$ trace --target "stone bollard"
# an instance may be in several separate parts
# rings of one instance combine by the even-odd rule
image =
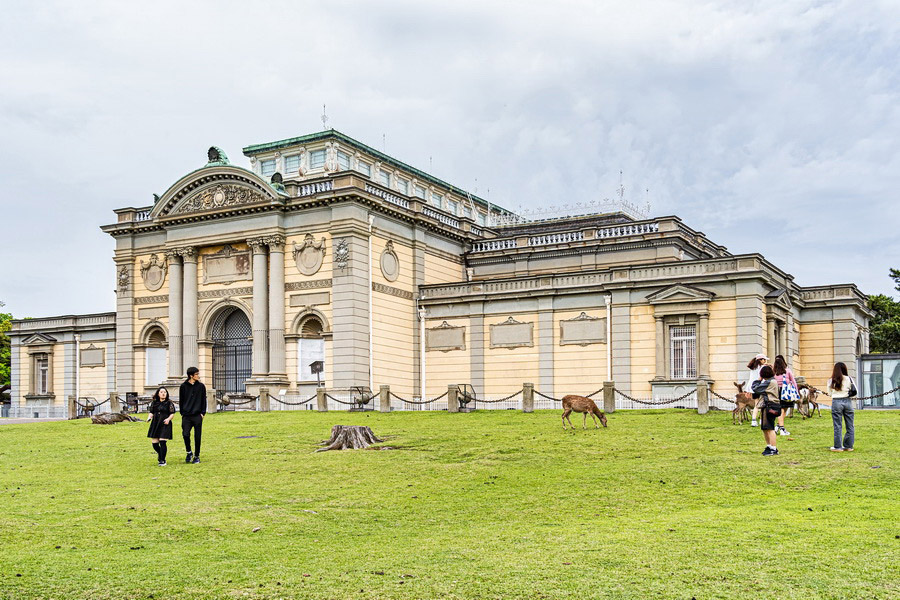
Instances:
[[[456,384],[449,384],[448,387],[448,412],[455,413],[459,413],[459,406],[458,395],[459,389]]]
[[[261,387],[259,391],[259,397],[258,410],[261,412],[270,412],[270,404],[269,389],[265,387]]]
[[[218,411],[218,405],[215,390],[211,388],[207,388],[207,413],[214,413]]]
[[[534,383],[523,383],[523,398],[522,409],[524,413],[530,413],[534,412]]]
[[[696,393],[697,397],[697,410],[698,414],[706,414],[709,410],[709,383],[705,380],[698,380]]]
[[[76,398],[74,395],[68,396],[68,419],[75,419],[78,413],[77,409]]]
[[[381,385],[379,389],[379,412],[391,412],[390,399],[390,385]]]
[[[603,381],[603,409],[605,413],[610,414],[615,412],[615,385],[614,381]]]
[[[327,401],[325,394],[325,389],[320,387],[316,389],[317,407],[318,412],[328,412]]]
[[[109,395],[110,413],[119,413],[122,409],[120,401],[118,396],[115,392],[111,392]]]

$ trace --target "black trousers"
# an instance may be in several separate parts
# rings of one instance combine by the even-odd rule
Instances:
[[[191,453],[191,441],[190,436],[192,428],[194,431],[194,455],[198,457],[200,453],[203,417],[199,414],[190,416],[182,415],[182,430],[186,451]]]

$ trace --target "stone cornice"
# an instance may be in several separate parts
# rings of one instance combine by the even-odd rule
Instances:
[[[415,293],[411,292],[394,287],[385,285],[380,283],[373,282],[372,287],[373,291],[390,295],[408,300],[415,300]]]

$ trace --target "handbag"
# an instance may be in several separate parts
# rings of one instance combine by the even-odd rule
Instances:
[[[799,392],[796,387],[791,383],[786,380],[781,387],[780,396],[780,400],[786,402],[799,402],[800,398]]]
[[[854,382],[853,382],[851,378],[850,390],[848,392],[848,397],[853,397],[857,396],[858,392]]]

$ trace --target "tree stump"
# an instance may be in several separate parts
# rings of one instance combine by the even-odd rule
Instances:
[[[105,413],[91,416],[92,424],[112,424],[123,421],[137,422],[141,421],[141,419],[122,413]]]
[[[375,436],[371,429],[367,426],[351,426],[335,425],[332,429],[330,439],[320,442],[324,447],[317,450],[317,452],[330,450],[361,449],[367,448],[371,445],[385,441]]]

